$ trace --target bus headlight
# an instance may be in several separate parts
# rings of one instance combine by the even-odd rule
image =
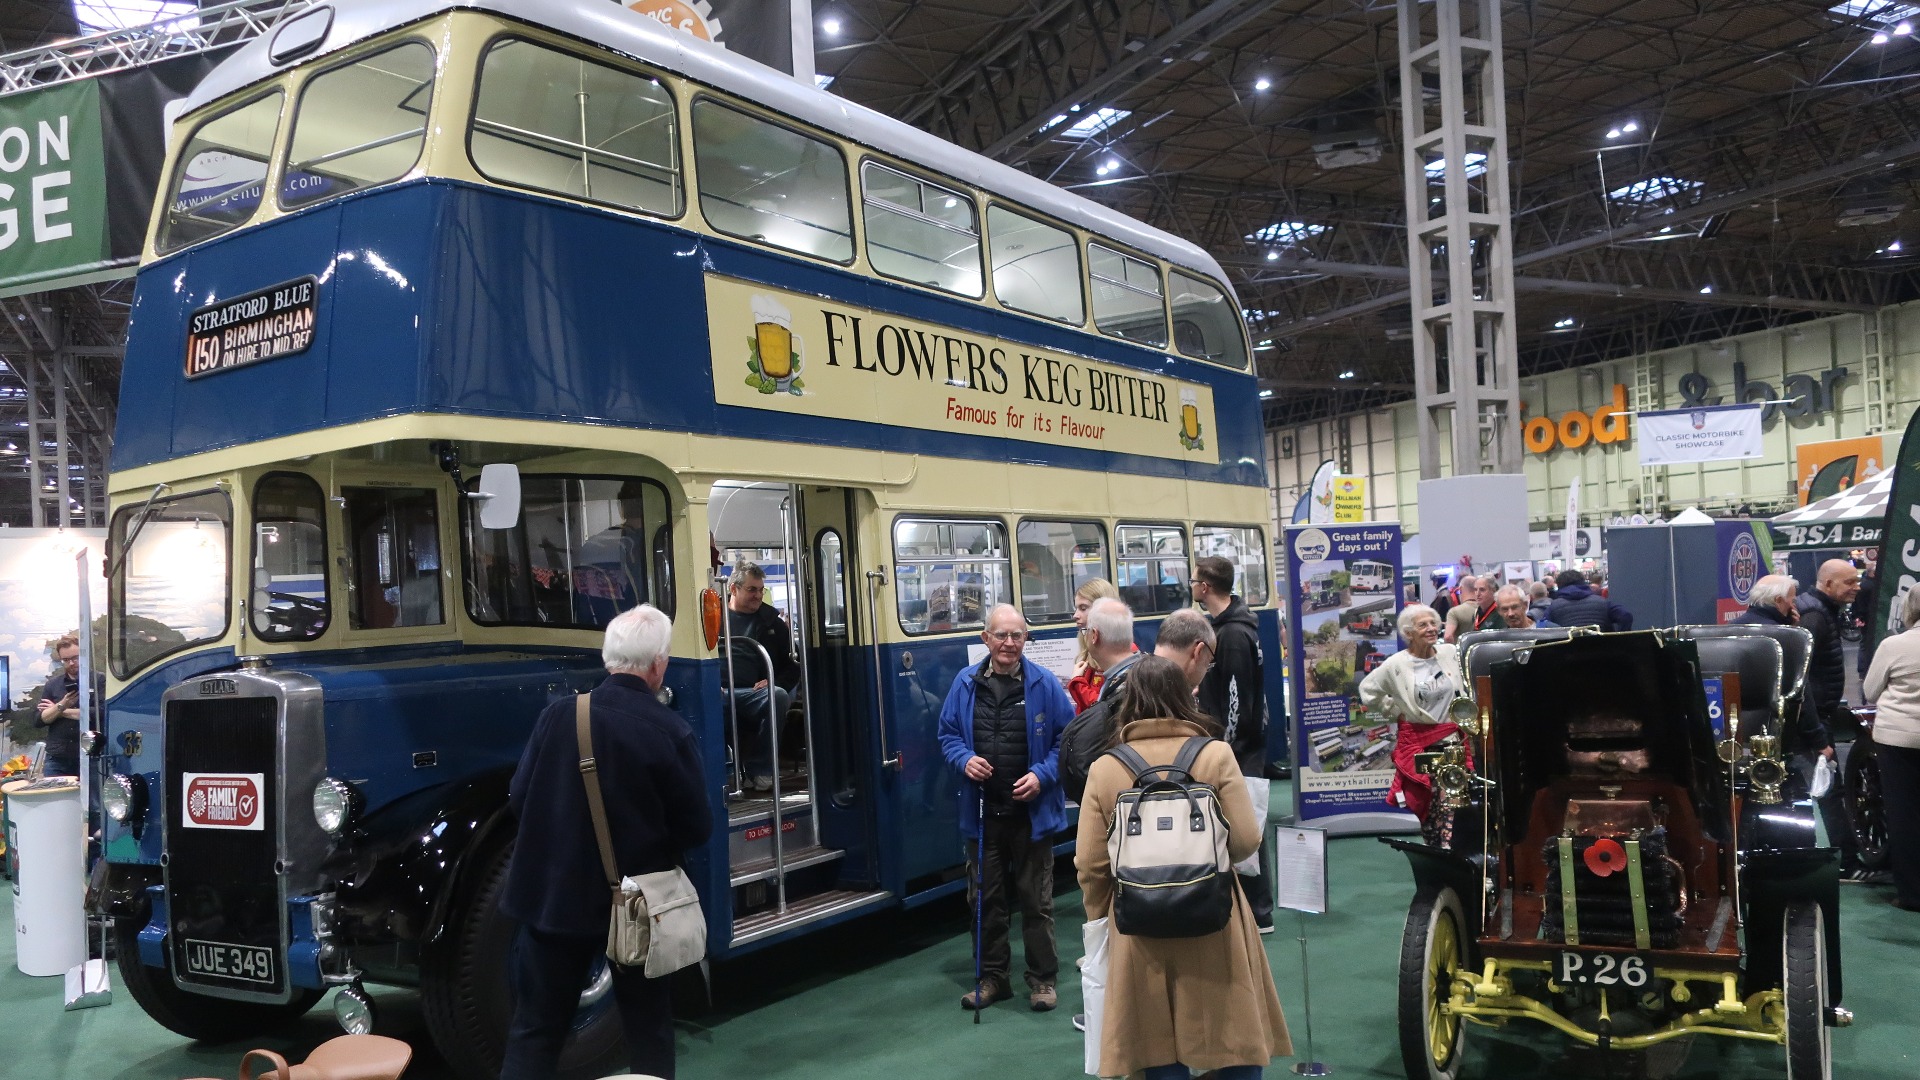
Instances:
[[[101,789],[101,800],[102,806],[109,818],[117,823],[124,824],[138,817],[144,808],[145,783],[144,777],[116,774],[111,775]]]
[[[331,777],[326,777],[317,783],[313,791],[313,811],[316,823],[330,835],[339,835],[351,819],[358,797],[354,789],[347,782]]]

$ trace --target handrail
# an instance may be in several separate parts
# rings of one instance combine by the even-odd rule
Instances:
[[[772,798],[771,827],[778,913],[785,915],[788,909],[785,886],[781,806],[779,740],[780,717],[776,716],[775,671],[770,655],[761,643],[749,636],[743,639],[759,653],[765,662],[768,679],[766,692],[769,721],[769,750],[772,760]],[[744,757],[745,748],[736,741],[735,764]]]
[[[726,713],[729,725],[730,745],[733,749],[731,776],[732,784],[727,793],[729,798],[738,798],[744,791],[742,763],[744,747],[740,740],[738,718],[731,695],[736,684],[733,661],[730,609],[730,587],[716,575],[712,575],[712,581],[720,586],[721,594],[729,599],[723,600],[721,627],[721,649],[725,665],[724,691],[727,696]]]
[[[869,610],[869,630],[872,636],[875,701],[874,713],[878,730],[881,767],[898,770],[903,767],[903,756],[889,753],[888,747],[886,698],[877,607],[877,600],[880,587],[885,584],[886,576],[884,569],[867,570]]]

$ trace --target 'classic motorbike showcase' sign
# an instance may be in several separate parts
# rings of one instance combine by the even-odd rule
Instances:
[[[185,377],[192,378],[302,352],[313,343],[319,284],[311,275],[198,309],[190,315],[184,362]]]

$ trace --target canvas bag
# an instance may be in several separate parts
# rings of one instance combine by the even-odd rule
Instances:
[[[706,925],[697,892],[682,868],[623,878],[618,874],[592,747],[589,698],[584,694],[576,696],[576,730],[583,780],[604,871],[612,891],[612,909],[605,955],[614,963],[626,967],[643,966],[646,977],[659,978],[704,959],[706,951]]]
[[[1158,938],[1201,937],[1224,929],[1231,917],[1237,885],[1228,849],[1228,827],[1213,788],[1192,778],[1191,769],[1211,739],[1197,735],[1184,741],[1172,765],[1150,766],[1130,747],[1123,744],[1110,751],[1133,774],[1134,786],[1119,793],[1108,832],[1109,857],[1115,884],[1111,928],[1122,935]]]

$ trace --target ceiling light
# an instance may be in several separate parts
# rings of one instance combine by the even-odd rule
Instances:
[[[1263,389],[1259,391],[1259,397],[1262,399],[1271,399],[1274,395],[1274,391],[1271,389]]]
[[[1895,26],[1892,33],[1897,36],[1904,36],[1912,33],[1912,25],[1908,22],[1903,21]]]
[[[1608,131],[1606,135],[1607,139],[1616,139],[1622,136],[1622,130],[1615,128]]]
[[[1714,291],[1713,286],[1709,284],[1704,286],[1699,289],[1699,293],[1703,295],[1710,294]]]
[[[1341,372],[1337,377],[1344,380],[1356,378],[1356,372],[1350,369]]]
[[[1565,317],[1556,321],[1553,325],[1554,329],[1568,329],[1575,327],[1575,319],[1572,317]]]
[[[1117,171],[1120,167],[1120,162],[1116,159],[1109,159],[1105,164],[1105,168],[1107,172]]]
[[[1887,33],[1876,33],[1871,40],[1873,44],[1886,44],[1890,39]]]
[[[1889,244],[1886,250],[1893,252],[1898,252],[1902,250],[1902,244],[1900,240],[1896,239]]]
[[[1096,175],[1105,176],[1109,171],[1109,166],[1104,163],[1096,167]]]
[[[1622,125],[1621,131],[1627,133],[1633,133],[1639,130],[1637,122],[1631,120]]]
[[[841,31],[841,23],[839,19],[835,17],[828,17],[822,21],[821,27],[825,33],[830,36],[838,36]]]
[[[1255,90],[1260,91],[1266,91],[1270,89],[1272,85],[1270,78],[1263,76],[1257,79],[1254,85]]]
[[[1267,261],[1277,261],[1279,257],[1279,252],[1270,249],[1265,256]]]

